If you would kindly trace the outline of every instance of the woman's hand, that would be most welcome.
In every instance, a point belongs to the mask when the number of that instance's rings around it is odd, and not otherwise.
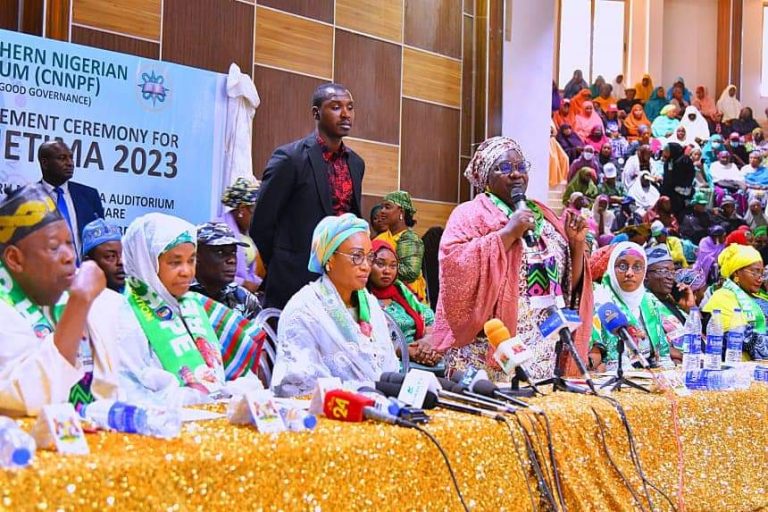
[[[582,216],[572,212],[566,211],[566,214],[564,222],[564,228],[566,233],[566,237],[571,247],[582,246],[586,240],[586,236],[588,231],[588,226],[586,221]]]
[[[687,312],[689,311],[697,305],[694,293],[689,285],[681,283],[677,283],[676,286],[679,291],[682,292],[680,299],[678,299],[677,303],[680,308]]]
[[[675,364],[677,365],[681,365],[682,363],[683,357],[683,353],[678,349],[674,347],[670,346],[670,357]]]
[[[434,350],[424,338],[409,345],[408,347],[410,360],[416,363],[431,367],[436,365],[442,358],[442,354]]]
[[[513,243],[523,237],[526,231],[535,229],[534,217],[533,213],[526,209],[516,211],[509,219],[509,220],[505,226],[501,228],[500,233],[507,249],[509,249]]]

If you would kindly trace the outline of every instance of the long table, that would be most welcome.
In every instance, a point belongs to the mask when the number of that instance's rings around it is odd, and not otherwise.
[[[89,434],[90,456],[64,456],[51,452],[38,452],[33,466],[17,472],[0,472],[0,507],[9,510],[372,510],[462,510],[441,454],[420,431],[373,423],[352,424],[321,420],[315,431],[304,433],[261,434],[251,427],[234,427],[222,419],[187,425],[181,437],[169,441],[115,433]],[[624,393],[617,396],[630,422],[645,478],[669,498],[647,486],[655,510],[718,511],[750,511],[768,507],[768,385],[754,384],[750,390],[730,392],[705,392],[682,398]],[[639,472],[630,458],[627,435],[615,407],[600,398],[559,393],[535,400],[549,419],[562,496],[568,511],[620,511],[649,510]],[[557,489],[550,463],[543,420],[526,413],[508,423],[446,411],[434,411],[427,427],[446,451],[467,504],[472,510],[545,510],[526,447],[526,433],[551,489]]]

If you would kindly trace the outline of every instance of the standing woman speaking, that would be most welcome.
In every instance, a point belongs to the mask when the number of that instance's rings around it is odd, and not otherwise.
[[[531,167],[518,143],[508,137],[493,137],[480,145],[465,171],[465,176],[475,188],[483,191],[472,200],[456,207],[449,218],[440,245],[440,293],[433,336],[433,346],[445,354],[447,371],[463,370],[469,366],[486,369],[493,380],[509,380],[493,361],[487,338],[479,333],[487,320],[497,317],[533,351],[535,357],[527,364],[531,377],[537,380],[551,377],[556,363],[565,365],[566,374],[576,373],[572,359],[556,362],[554,340],[542,340],[538,327],[546,315],[545,309],[552,305],[578,309],[584,325],[575,333],[576,348],[584,359],[588,350],[592,318],[592,290],[586,251],[587,224],[582,217],[568,213],[562,221],[548,208],[538,201],[528,200],[526,209],[515,210],[511,192],[519,190],[524,193],[527,188]],[[529,230],[534,234],[535,244],[529,248],[521,238]]]

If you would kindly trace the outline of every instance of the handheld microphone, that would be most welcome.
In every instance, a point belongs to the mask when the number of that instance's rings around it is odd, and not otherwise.
[[[327,418],[348,422],[361,422],[367,419],[382,422],[408,427],[412,427],[414,424],[380,410],[376,408],[374,400],[353,392],[338,389],[330,390],[326,393],[323,405],[323,410]]]
[[[557,336],[561,342],[566,346],[571,353],[581,376],[593,393],[598,394],[595,386],[583,360],[576,350],[571,331],[579,326],[581,322],[576,313],[566,309],[567,315],[556,306],[553,305],[546,308],[547,316],[541,324],[539,328],[543,337],[546,338]]]
[[[648,369],[652,366],[639,349],[634,339],[627,330],[628,324],[628,319],[620,309],[611,303],[606,303],[599,307],[597,312],[601,324],[610,332],[621,339],[633,355],[638,358],[643,368]]]
[[[500,319],[494,318],[484,323],[484,330],[489,342],[495,348],[493,358],[500,366],[506,374],[513,378],[519,375],[520,380],[526,380],[532,388],[535,392],[539,392],[523,364],[532,358],[533,354],[524,343],[519,338],[511,336],[510,332]]]
[[[526,197],[523,191],[518,188],[513,188],[510,194],[512,202],[512,208],[513,212],[520,211],[525,211],[529,209],[526,203]],[[523,235],[523,238],[528,248],[536,246],[536,238],[532,230],[527,230]]]

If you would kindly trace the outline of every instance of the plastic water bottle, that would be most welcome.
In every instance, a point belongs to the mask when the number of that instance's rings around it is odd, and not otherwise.
[[[682,367],[685,372],[696,371],[700,370],[702,365],[701,326],[701,316],[699,308],[692,308],[684,326],[683,355]]]
[[[31,463],[36,450],[36,444],[33,438],[27,433],[21,429],[15,421],[7,417],[0,417],[0,467],[7,469],[19,469],[27,466]]]
[[[742,360],[742,353],[746,327],[746,321],[741,309],[734,309],[734,315],[732,318],[729,331],[725,332],[725,349],[726,347],[725,360],[727,364],[740,363]]]
[[[723,347],[723,330],[720,310],[714,310],[711,318],[707,327],[707,334],[706,345],[703,368],[707,370],[719,370],[721,367]]]
[[[82,416],[92,419],[99,427],[112,429],[126,433],[135,433],[154,437],[169,438],[178,436],[181,429],[181,419],[178,411],[174,409],[168,409],[157,407],[148,407],[129,404],[124,402],[109,400],[98,400],[82,408],[80,412]]]
[[[305,431],[314,429],[318,421],[316,416],[303,409],[292,407],[285,407],[280,409],[282,415],[285,423],[289,431],[296,432]]]
[[[752,368],[725,368],[717,370],[709,370],[705,369],[700,371],[686,372],[685,379],[685,385],[688,389],[697,390],[722,391],[725,390],[746,389],[750,387],[752,379]]]

